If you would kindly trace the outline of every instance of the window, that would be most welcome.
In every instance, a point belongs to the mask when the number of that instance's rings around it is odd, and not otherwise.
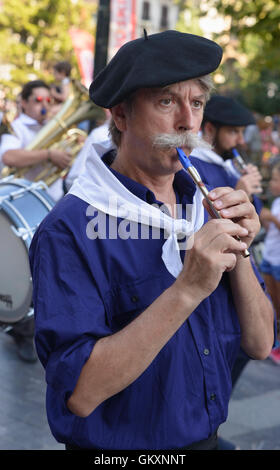
[[[146,1],[144,1],[143,4],[142,15],[142,19],[145,20],[150,20],[150,2]]]
[[[168,7],[166,6],[162,6],[161,11],[161,16],[160,27],[163,28],[168,28]]]

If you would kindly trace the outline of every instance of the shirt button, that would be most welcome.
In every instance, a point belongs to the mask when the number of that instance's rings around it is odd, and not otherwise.
[[[134,303],[138,302],[139,298],[138,296],[134,295],[135,296],[131,296],[131,301]]]
[[[215,401],[216,399],[216,394],[215,393],[211,393],[210,398],[210,400]]]
[[[210,353],[209,349],[205,348],[203,352],[204,355],[206,356],[210,354]]]

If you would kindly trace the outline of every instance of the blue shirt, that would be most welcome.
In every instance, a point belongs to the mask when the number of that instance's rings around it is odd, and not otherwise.
[[[212,295],[203,301],[175,333],[140,377],[125,389],[102,403],[86,418],[77,417],[68,410],[66,403],[74,388],[82,369],[98,339],[116,332],[132,321],[175,281],[167,270],[161,258],[162,246],[165,241],[162,232],[159,239],[89,239],[86,234],[86,227],[92,218],[85,215],[89,204],[70,194],[64,197],[46,217],[35,234],[30,249],[30,259],[33,278],[33,292],[36,326],[36,344],[39,357],[46,371],[47,391],[46,405],[49,424],[53,434],[58,441],[89,449],[176,449],[207,438],[226,420],[231,389],[231,370],[240,346],[240,329],[229,285],[228,275],[224,274],[219,285]],[[185,171],[175,174],[174,186],[178,203],[191,203],[195,188]],[[123,184],[138,197],[150,203],[156,202],[154,194],[147,188],[124,176],[114,172]]]
[[[238,179],[235,175],[228,172],[220,165],[213,163],[206,162],[196,157],[192,156],[191,155],[190,159],[192,163],[199,173],[203,182],[208,185],[212,187],[224,187],[228,186],[234,188],[235,188],[238,181]],[[262,202],[257,196],[253,195],[252,198],[252,203],[254,204],[257,214],[259,215],[263,206]]]

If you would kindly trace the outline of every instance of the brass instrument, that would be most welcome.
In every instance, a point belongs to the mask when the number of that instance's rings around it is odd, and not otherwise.
[[[12,129],[9,121],[6,114],[4,114],[1,121],[0,126],[0,137],[3,134],[11,134],[13,133],[13,129]]]
[[[2,134],[7,134],[16,135],[12,126],[11,123],[13,119],[12,120],[8,117],[8,113],[4,113],[2,117],[0,128],[0,136],[4,135]]]
[[[21,168],[11,167],[4,167],[1,174],[2,178],[12,175],[16,178],[24,178],[25,174],[35,167],[44,167],[34,179],[34,181],[43,180],[48,186],[54,183],[58,178],[62,178],[66,176],[76,156],[83,145],[87,133],[76,127],[79,122],[90,119],[105,120],[106,118],[104,110],[89,100],[88,91],[84,86],[77,81],[72,81],[70,94],[58,113],[41,129],[31,143],[24,150],[36,150],[45,149],[66,151],[72,155],[72,160],[69,166],[64,169],[59,168],[50,161],[41,162]]]

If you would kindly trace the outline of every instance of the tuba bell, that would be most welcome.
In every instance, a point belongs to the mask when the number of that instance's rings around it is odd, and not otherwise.
[[[64,169],[59,168],[51,162],[47,161],[19,168],[6,166],[2,169],[1,176],[5,177],[12,175],[16,178],[22,178],[33,168],[42,168],[33,180],[36,181],[43,181],[49,186],[55,182],[58,178],[64,178],[67,174],[74,161],[76,156],[82,147],[85,139],[87,137],[87,133],[76,127],[78,123],[87,120],[106,120],[105,111],[89,100],[87,88],[83,86],[80,82],[72,79],[70,93],[68,97],[57,114],[41,129],[29,145],[24,150],[54,149],[66,151],[71,154],[72,159],[70,165]]]

